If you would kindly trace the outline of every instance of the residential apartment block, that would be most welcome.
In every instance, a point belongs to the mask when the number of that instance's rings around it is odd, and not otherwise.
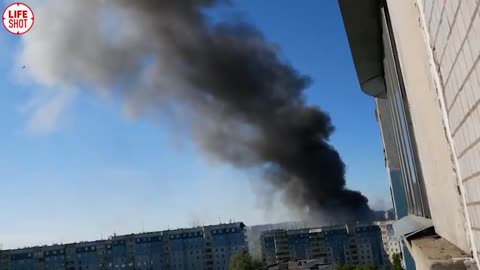
[[[332,226],[326,227],[295,230],[279,230],[267,231],[261,234],[262,250],[262,257],[265,264],[270,265],[286,261],[312,259],[323,259],[326,263],[339,264],[362,265],[373,265],[383,267],[389,265],[389,260],[384,255],[381,228],[377,225],[366,225],[358,224],[356,225]]]
[[[417,269],[457,269],[478,268],[480,240],[480,51],[480,0],[339,0],[340,7],[361,91],[376,99],[377,113],[384,123],[391,123],[393,142],[398,152],[391,155],[386,151],[387,159],[398,160],[398,168],[405,195],[407,206],[407,216],[400,215],[393,226],[413,258]],[[384,142],[388,135],[382,131]]]
[[[394,232],[393,225],[394,221],[384,221],[380,222],[375,222],[376,225],[380,227],[381,234],[382,238],[383,248],[383,252],[384,260],[387,260],[393,263],[393,255],[398,254],[402,254],[402,248],[400,238],[396,237]]]
[[[107,240],[38,247],[0,251],[0,270],[120,270],[124,269],[147,270],[228,270],[230,256],[238,252],[247,252],[246,230],[244,223],[233,223],[193,228],[146,233],[114,236]]]

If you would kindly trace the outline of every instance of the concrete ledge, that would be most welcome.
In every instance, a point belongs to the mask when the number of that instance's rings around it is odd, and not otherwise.
[[[420,270],[445,270],[449,269],[456,270],[472,270],[477,269],[473,262],[473,258],[462,251],[446,240],[438,236],[426,236],[424,237],[410,240],[410,249],[416,265],[416,268]]]

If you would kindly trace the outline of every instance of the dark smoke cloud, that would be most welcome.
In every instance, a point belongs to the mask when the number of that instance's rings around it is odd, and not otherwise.
[[[366,197],[345,187],[345,167],[339,155],[327,141],[334,129],[328,115],[316,107],[306,105],[302,94],[310,82],[309,78],[300,74],[280,57],[276,48],[270,43],[251,25],[237,21],[216,23],[209,22],[204,15],[204,10],[218,3],[214,0],[175,0],[57,1],[51,0],[37,13],[50,12],[66,5],[73,15],[66,14],[53,23],[51,16],[36,15],[38,22],[31,35],[24,39],[25,48],[22,56],[30,62],[34,77],[41,83],[66,87],[82,85],[123,99],[127,113],[133,116],[151,116],[165,113],[188,124],[194,141],[211,157],[225,161],[239,168],[262,170],[263,178],[283,193],[290,206],[313,217],[336,217],[336,219],[363,220],[370,218],[372,214]],[[78,14],[87,14],[80,19]]]

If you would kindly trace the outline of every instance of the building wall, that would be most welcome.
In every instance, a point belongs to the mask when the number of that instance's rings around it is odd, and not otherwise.
[[[390,187],[395,209],[396,219],[399,219],[408,215],[408,208],[406,199],[405,194],[405,190],[402,179],[402,175],[400,169],[389,169]]]
[[[384,258],[386,261],[393,262],[393,260],[392,256],[395,254],[402,254],[402,249],[400,239],[397,238],[394,233],[393,225],[394,221],[383,221],[381,222],[376,222],[376,224],[380,227],[382,239],[384,255]]]
[[[115,236],[111,239],[91,242],[84,242],[62,245],[47,246],[12,250],[0,250],[0,270],[131,270],[135,269],[142,270],[161,270],[165,269],[180,270],[228,270],[230,256],[238,252],[247,252],[247,247],[245,227],[242,222],[186,229],[119,236]]]
[[[476,0],[419,0],[421,14],[424,18],[425,28],[428,38],[439,83],[439,95],[443,102],[442,107],[449,133],[451,137],[465,198],[466,205],[471,224],[472,242],[472,248],[480,246],[480,106],[480,1]]]
[[[392,23],[393,33],[396,42],[398,55],[404,81],[407,106],[410,112],[413,130],[417,146],[419,162],[425,185],[433,223],[438,234],[464,251],[470,253],[470,247],[467,235],[466,220],[462,196],[460,192],[455,163],[452,159],[453,153],[448,139],[437,92],[435,86],[435,81],[430,69],[429,50],[425,43],[425,36],[421,26],[421,20],[416,4],[417,0],[387,0]]]
[[[392,199],[395,212],[396,218],[399,219],[408,215],[408,208],[405,194],[405,190],[402,179],[402,175],[400,169],[400,164],[398,156],[399,156],[395,140],[392,121],[390,113],[390,108],[386,99],[376,99],[376,105],[377,119],[379,123],[384,150],[385,160],[385,165],[389,176]]]
[[[320,229],[283,230],[266,231],[262,233],[260,237],[262,249],[262,257],[265,264],[270,265],[285,261],[300,259],[324,259],[329,262],[333,262],[345,264],[345,244],[347,237],[347,230],[344,225],[339,227]]]
[[[415,262],[410,252],[406,246],[402,244],[404,262],[404,266],[406,270],[415,270],[416,268]]]
[[[384,99],[376,99],[376,107],[377,117],[382,137],[382,141],[384,149],[386,168],[389,176],[390,184],[390,190],[396,217],[397,220],[407,216],[408,214],[408,207],[405,193],[405,189],[402,178],[402,174],[400,169],[399,154],[395,140],[393,124],[390,113],[390,108],[388,100]],[[384,245],[385,254],[389,261],[392,261],[392,257],[393,253],[402,253],[404,267],[408,270],[415,270],[415,266],[409,250],[405,247],[402,242],[397,239],[393,239],[393,235],[388,236],[393,233],[393,229],[390,231],[385,224],[381,226]],[[396,252],[397,245],[399,245],[400,252]],[[392,254],[391,248],[394,249]],[[390,246],[394,244],[394,248]]]
[[[277,262],[276,255],[275,240],[275,236],[270,234],[266,235],[267,234],[262,234],[261,237],[261,249],[262,259],[265,265],[271,265],[276,263]]]
[[[345,264],[347,261],[347,257],[351,254],[347,254],[348,247],[346,243],[347,243],[348,239],[348,231],[344,225],[340,227],[334,227],[325,229],[324,236],[325,234],[325,241],[327,248],[328,246],[329,251],[332,255],[333,260],[332,262],[339,264]]]
[[[388,260],[384,256],[384,246],[382,242],[381,228],[377,225],[360,225],[327,227],[303,230],[281,230],[269,231],[262,233],[261,237],[262,247],[262,256],[265,264],[269,265],[285,261],[299,259],[324,259],[329,263],[342,264],[388,266]]]
[[[224,228],[220,227],[210,227],[206,232],[207,235],[211,235],[212,251],[213,263],[214,269],[228,269],[229,263],[229,258],[233,255],[238,252],[242,252],[247,251],[246,240],[246,233],[244,229],[241,229],[235,226],[228,226]]]
[[[350,240],[355,240],[351,243],[355,243],[357,252],[357,264],[362,265],[367,265],[384,266],[389,264],[387,260],[385,260],[384,255],[384,248],[382,238],[381,230],[380,226],[376,225],[358,225],[351,229],[350,234]]]
[[[168,232],[168,237],[169,241],[168,244],[169,252],[165,256],[170,263],[171,269],[195,269],[195,267],[199,267],[200,269],[204,269],[204,254],[199,252],[205,250],[205,234],[203,230],[199,228],[196,229],[178,230]]]

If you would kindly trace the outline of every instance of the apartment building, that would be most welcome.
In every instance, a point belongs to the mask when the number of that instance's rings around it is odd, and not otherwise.
[[[266,265],[271,265],[282,262],[295,260],[316,259],[323,259],[326,263],[339,264],[364,265],[373,265],[383,267],[389,265],[389,261],[384,259],[383,245],[380,227],[376,225],[366,225],[358,224],[356,225],[332,226],[317,228],[294,230],[281,230],[267,231],[261,234],[262,250],[262,257]]]
[[[115,236],[107,240],[103,240],[48,246],[35,247],[20,249],[0,251],[0,270],[112,270],[116,269],[157,270],[167,269],[172,270],[228,270],[230,256],[238,252],[247,252],[246,230],[244,223],[231,223],[193,228]]]
[[[396,237],[394,232],[393,225],[394,221],[382,221],[374,223],[380,228],[382,239],[384,256],[384,260],[387,260],[393,263],[393,255],[397,254],[402,255],[402,248],[400,238]]]
[[[380,227],[376,225],[354,225],[349,230],[349,253],[347,253],[347,264],[358,265],[388,266],[389,262],[384,260],[383,240],[382,240]]]
[[[392,225],[413,258],[417,269],[457,269],[478,268],[478,248],[480,244],[480,138],[480,0],[339,0],[340,7],[356,71],[362,92],[376,99],[378,116],[383,119],[383,123],[391,123],[394,142],[397,152],[386,159],[398,159],[399,170],[407,204],[407,214]],[[386,134],[382,132],[385,146]]]
[[[260,240],[261,238],[261,247],[262,259],[265,265],[271,265],[279,262],[286,261],[290,260],[290,256],[289,252],[287,232],[286,230],[278,229],[280,230],[269,231],[261,233]]]

